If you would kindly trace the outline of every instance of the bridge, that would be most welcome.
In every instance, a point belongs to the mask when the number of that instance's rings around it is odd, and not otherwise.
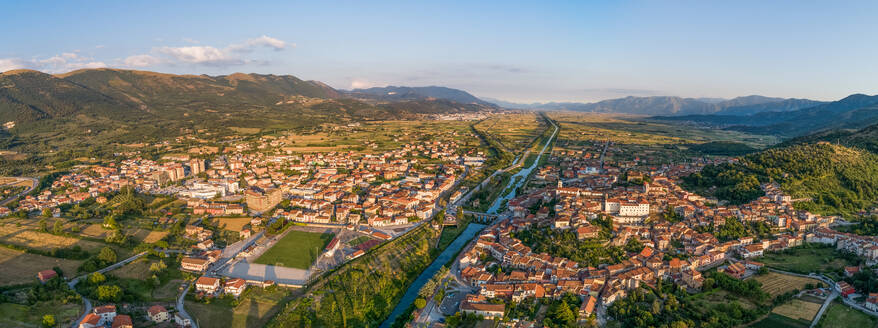
[[[464,214],[473,216],[474,219],[479,223],[486,223],[491,222],[498,218],[500,216],[496,214],[483,213],[481,212],[476,212],[464,210]]]

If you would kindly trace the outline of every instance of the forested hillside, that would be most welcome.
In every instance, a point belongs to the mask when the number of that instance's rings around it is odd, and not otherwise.
[[[0,174],[21,175],[49,165],[55,166],[71,164],[74,158],[107,158],[116,152],[131,150],[122,145],[156,142],[201,131],[210,134],[214,140],[242,131],[272,131],[310,128],[326,123],[342,124],[357,121],[419,119],[425,115],[496,110],[496,106],[471,103],[460,103],[445,99],[426,99],[371,103],[345,96],[323,83],[303,80],[290,75],[233,74],[225,76],[177,75],[143,71],[108,69],[86,69],[58,75],[52,75],[30,70],[19,70],[0,73],[0,123],[14,122],[14,128],[0,131],[0,147],[22,155],[11,157],[0,157]]]
[[[824,141],[845,146],[865,149],[874,153],[878,153],[878,123],[859,130],[833,130],[814,134],[788,140],[777,146],[786,146],[805,143],[811,143],[820,141]]]
[[[797,208],[823,214],[853,215],[859,211],[873,206],[878,198],[878,156],[866,151],[825,143],[798,145],[770,150],[745,156],[738,163],[709,166],[702,171],[684,178],[684,187],[691,190],[715,195],[717,198],[739,204],[753,200],[764,194],[760,187],[760,183],[778,182],[784,190],[796,198],[811,198],[796,203]]]

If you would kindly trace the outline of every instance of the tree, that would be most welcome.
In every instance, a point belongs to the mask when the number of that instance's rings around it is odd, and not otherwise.
[[[56,321],[54,315],[50,314],[45,314],[42,319],[42,323],[43,327],[53,327],[56,325]]]
[[[53,233],[55,234],[59,234],[63,233],[63,225],[61,221],[62,220],[56,220],[53,225]]]
[[[115,251],[111,248],[107,246],[104,246],[100,251],[99,256],[98,254],[98,259],[106,263],[115,263],[117,257]]]
[[[100,272],[96,272],[88,276],[88,282],[91,284],[96,285],[106,281],[106,277],[101,273]]]
[[[426,301],[424,298],[420,298],[420,297],[415,300],[414,305],[419,309],[423,309],[426,305]]]
[[[42,216],[46,218],[52,217],[52,210],[49,208],[44,208],[42,211]]]
[[[157,261],[159,262],[155,262],[150,265],[150,271],[155,273],[157,272],[161,272],[168,267],[167,266],[163,261]]]
[[[113,213],[109,215],[105,216],[103,222],[103,227],[107,229],[117,229],[118,225],[115,219]]]
[[[122,294],[122,290],[119,286],[113,285],[100,285],[96,290],[97,298],[102,301],[107,301],[118,302],[121,298]]]
[[[48,230],[47,227],[47,223],[45,219],[45,218],[41,219],[40,219],[39,223],[40,231],[45,232],[49,231]]]

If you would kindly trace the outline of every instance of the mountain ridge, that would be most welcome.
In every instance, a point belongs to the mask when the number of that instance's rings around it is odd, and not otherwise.
[[[824,102],[806,99],[786,98],[776,98],[757,95],[750,95],[728,99],[706,98],[686,98],[675,96],[660,96],[640,97],[630,96],[599,101],[590,103],[574,102],[559,102],[520,104],[490,99],[502,107],[519,109],[568,110],[590,112],[650,115],[707,115],[714,114],[737,115],[745,115],[760,112],[771,112],[795,110],[823,104]]]

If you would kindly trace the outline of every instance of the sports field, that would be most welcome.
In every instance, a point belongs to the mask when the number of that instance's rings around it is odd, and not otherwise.
[[[334,236],[330,233],[313,233],[293,230],[288,233],[271,248],[259,257],[254,263],[272,265],[302,269],[308,269],[321,253]]]

